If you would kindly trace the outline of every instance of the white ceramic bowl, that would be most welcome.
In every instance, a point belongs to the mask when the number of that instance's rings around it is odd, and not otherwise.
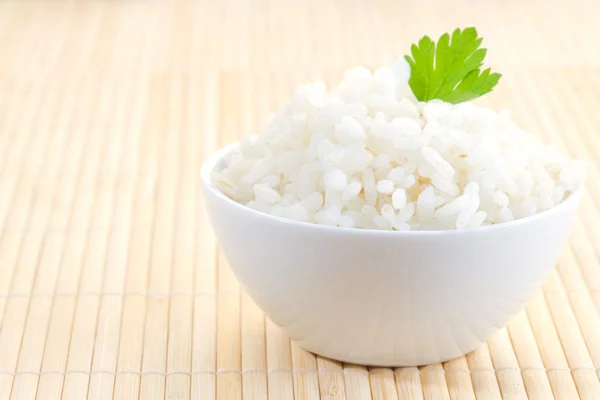
[[[220,159],[236,145],[221,150],[205,163],[201,172],[201,180],[212,225],[232,269],[249,294],[271,319],[303,348],[334,359],[361,364],[388,366],[412,366],[445,361],[472,351],[489,338],[523,307],[545,280],[565,242],[583,190],[579,190],[551,210],[526,218],[500,225],[453,231],[383,231],[337,228],[286,220],[255,211],[231,200],[212,185],[210,176]]]

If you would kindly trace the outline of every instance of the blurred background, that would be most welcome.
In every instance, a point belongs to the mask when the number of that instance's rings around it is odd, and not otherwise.
[[[204,0],[144,1],[138,0],[24,1],[0,1],[0,399],[111,398],[119,399],[302,398],[503,398],[600,397],[600,313],[600,231],[598,161],[600,154],[600,45],[599,5],[593,0],[497,1],[443,0]],[[424,34],[437,38],[441,33],[475,25],[489,50],[486,64],[504,75],[496,89],[478,103],[496,108],[509,108],[518,124],[575,157],[591,162],[590,182],[570,244],[542,293],[487,345],[465,357],[442,364],[417,368],[372,368],[342,364],[304,352],[279,331],[243,292],[220,254],[205,215],[198,185],[198,171],[203,160],[219,147],[259,128],[268,114],[285,103],[295,86],[318,78],[335,85],[346,69],[359,65],[374,68],[394,63]]]

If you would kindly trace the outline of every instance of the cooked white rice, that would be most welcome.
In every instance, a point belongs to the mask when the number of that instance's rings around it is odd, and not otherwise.
[[[328,93],[323,81],[300,87],[285,108],[271,117],[265,129],[255,138],[242,141],[239,149],[225,157],[224,168],[213,173],[213,182],[224,193],[236,201],[258,211],[289,219],[333,226],[389,230],[426,230],[461,229],[500,223],[526,217],[551,208],[559,203],[584,182],[586,175],[586,163],[570,160],[514,125],[507,111],[496,112],[467,102],[455,105],[439,101],[417,102],[408,85],[409,67],[402,59],[392,68],[382,68],[372,73],[362,66],[347,72],[340,86]]]

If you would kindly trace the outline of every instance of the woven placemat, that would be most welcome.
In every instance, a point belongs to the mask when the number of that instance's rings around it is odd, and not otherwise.
[[[0,399],[165,399],[425,399],[600,398],[600,213],[597,205],[600,200],[600,68],[598,4],[587,0],[531,2],[461,1],[309,1],[303,2],[259,0],[146,2],[142,1],[0,1]],[[344,69],[359,64],[375,67],[390,63],[420,36],[472,24],[477,25],[489,49],[489,64],[505,75],[497,89],[480,104],[511,109],[516,122],[572,156],[591,162],[590,181],[568,245],[546,284],[522,312],[477,351],[447,363],[414,368],[370,368],[336,362],[303,351],[268,320],[240,287],[217,246],[206,216],[198,184],[198,171],[203,160],[219,147],[257,129],[272,110],[284,103],[296,85],[321,76],[331,83],[340,80]]]

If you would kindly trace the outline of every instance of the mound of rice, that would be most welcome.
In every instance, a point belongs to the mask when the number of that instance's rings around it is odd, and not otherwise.
[[[585,181],[586,163],[570,160],[513,124],[507,111],[497,112],[468,103],[454,105],[440,101],[417,102],[408,85],[409,67],[402,59],[392,68],[382,68],[372,73],[362,66],[347,72],[341,84],[329,93],[323,81],[299,87],[289,104],[271,117],[265,129],[255,138],[243,140],[238,150],[226,156],[223,168],[213,174],[213,182],[221,191],[234,200],[256,210],[284,218],[332,226],[387,230],[430,230],[461,229],[501,223],[533,215],[557,205]]]

